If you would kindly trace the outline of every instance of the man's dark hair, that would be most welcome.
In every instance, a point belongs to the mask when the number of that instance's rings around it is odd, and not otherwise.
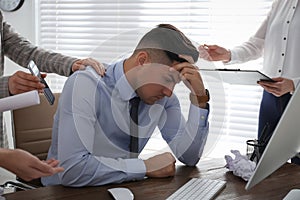
[[[138,44],[135,51],[142,50],[159,50],[163,51],[166,56],[172,61],[183,62],[188,62],[183,58],[179,57],[179,55],[187,55],[192,57],[195,63],[198,59],[199,53],[197,49],[187,37],[178,29],[174,26],[170,24],[159,24],[157,27],[145,34]]]

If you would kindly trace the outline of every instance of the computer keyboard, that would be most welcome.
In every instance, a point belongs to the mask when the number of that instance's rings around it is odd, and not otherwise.
[[[194,199],[201,200],[208,200],[212,199],[225,187],[226,183],[225,181],[219,180],[215,180],[199,178],[193,178],[190,180],[176,191],[170,196],[166,199],[169,200],[190,200]]]

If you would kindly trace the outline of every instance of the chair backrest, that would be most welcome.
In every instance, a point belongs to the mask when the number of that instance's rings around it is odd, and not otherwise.
[[[44,95],[40,93],[40,104],[12,111],[12,125],[14,142],[15,148],[23,149],[38,157],[38,158],[42,160],[46,160],[48,151],[51,143],[52,129],[53,122],[53,118],[57,108],[60,93],[55,93],[55,101],[53,105],[50,105]]]

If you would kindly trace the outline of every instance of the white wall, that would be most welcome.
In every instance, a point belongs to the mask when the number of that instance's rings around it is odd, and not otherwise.
[[[35,43],[35,4],[36,0],[25,0],[24,4],[23,5],[19,10],[12,12],[2,12],[5,21],[11,24],[19,34],[28,39],[33,43]],[[10,60],[6,58],[5,63],[5,67],[4,74],[6,75],[10,75],[19,70],[27,70],[21,67],[14,63]],[[4,113],[5,121],[7,126],[7,130],[9,138],[9,143],[12,148],[11,128],[10,113],[11,112],[6,112]]]

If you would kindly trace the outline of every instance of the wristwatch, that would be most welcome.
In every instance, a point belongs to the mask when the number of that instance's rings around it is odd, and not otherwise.
[[[210,96],[209,91],[208,89],[205,89],[205,93],[207,93],[203,96],[193,95],[195,94],[190,93],[190,101],[195,104],[206,103],[210,100]]]

